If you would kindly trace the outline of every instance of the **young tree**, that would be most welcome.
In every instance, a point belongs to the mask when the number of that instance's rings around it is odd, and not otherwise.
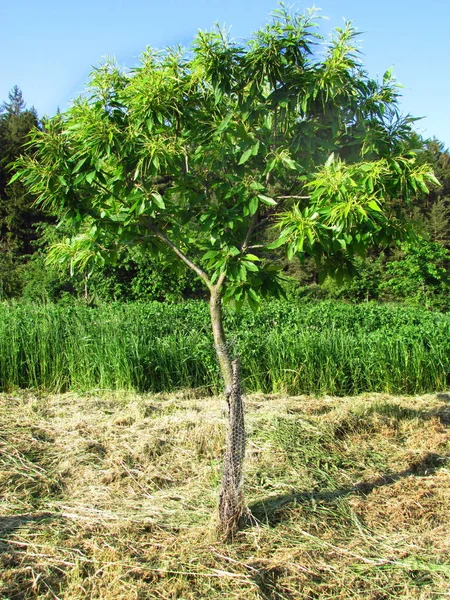
[[[286,247],[288,259],[305,253],[314,257],[322,273],[338,275],[351,269],[353,257],[375,243],[380,244],[406,236],[406,227],[386,209],[389,198],[402,197],[406,203],[434,177],[426,165],[418,166],[408,146],[412,120],[398,115],[396,86],[389,71],[380,84],[370,79],[363,69],[355,42],[356,33],[349,24],[337,30],[331,41],[323,47],[312,10],[303,16],[279,9],[271,22],[243,45],[229,39],[222,30],[198,34],[188,52],[179,49],[145,50],[138,67],[126,72],[109,63],[94,70],[85,93],[66,112],[45,123],[44,131],[35,130],[31,144],[35,154],[20,159],[21,178],[42,206],[79,227],[79,234],[72,243],[71,260],[83,269],[95,257],[112,261],[119,246],[143,244],[149,253],[170,255],[194,271],[209,292],[212,332],[229,408],[229,431],[219,509],[221,528],[225,534],[232,535],[245,511],[241,485],[245,435],[238,364],[228,348],[222,322],[222,301],[249,302],[255,309],[262,296],[280,293],[278,273],[272,262],[274,248]],[[59,261],[61,254],[55,247],[50,256]]]

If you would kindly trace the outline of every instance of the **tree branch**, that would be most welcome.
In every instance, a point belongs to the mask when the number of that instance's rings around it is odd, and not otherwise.
[[[124,201],[120,198],[106,187],[104,185],[97,181],[93,180],[93,184],[100,188],[101,189],[112,197],[122,203]]]
[[[307,195],[303,196],[301,195],[284,195],[282,196],[278,196],[277,199],[310,199],[311,197],[312,196]]]
[[[258,217],[258,213],[256,212],[252,217],[245,239],[241,247],[241,253],[243,253],[247,252],[248,248],[249,242],[257,224]]]
[[[216,291],[220,291],[222,287],[226,277],[226,273],[224,272],[222,272],[219,276],[217,282],[214,287],[215,287]]]
[[[192,261],[155,226],[150,223],[146,223],[147,228],[151,230],[157,238],[161,240],[165,244],[191,269],[202,279],[210,290],[211,290],[213,286],[207,274]],[[123,201],[112,193],[104,186],[98,182],[95,182],[100,188],[109,193],[118,200]],[[221,283],[220,288],[223,283],[223,279]]]
[[[147,226],[155,235],[159,239],[166,245],[191,269],[202,279],[210,290],[211,290],[213,286],[207,274],[191,260],[174,244],[155,226],[152,224],[147,224]]]
[[[259,229],[265,225],[269,222],[271,218],[275,213],[271,212],[273,213],[270,213],[260,221],[260,222],[256,224],[255,229]]]

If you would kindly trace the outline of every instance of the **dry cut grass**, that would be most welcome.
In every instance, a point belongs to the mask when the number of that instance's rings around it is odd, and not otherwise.
[[[192,393],[151,396],[108,394],[79,396],[72,394],[39,397],[28,393],[0,397],[0,597],[7,600],[52,599],[243,599],[434,599],[450,597],[450,396],[445,394],[410,397],[367,395],[356,398],[316,398],[253,395],[247,399],[249,441],[245,492],[256,523],[240,532],[232,544],[225,545],[215,537],[215,513],[226,422],[223,403],[219,399],[198,397]]]

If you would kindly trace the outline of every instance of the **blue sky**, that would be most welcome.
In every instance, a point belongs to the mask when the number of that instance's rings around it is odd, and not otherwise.
[[[180,43],[187,46],[198,29],[210,29],[215,22],[230,26],[233,37],[244,38],[265,23],[270,13],[277,5],[276,0],[139,0],[19,0],[11,2],[0,0],[0,48],[2,63],[0,69],[0,101],[6,100],[9,90],[16,84],[21,88],[28,105],[34,105],[40,115],[54,113],[59,106],[63,111],[82,89],[91,68],[108,55],[113,56],[124,66],[134,66],[145,46],[162,47]],[[399,82],[404,85],[401,104],[403,112],[424,118],[415,127],[425,136],[435,136],[450,147],[450,52],[448,40],[450,24],[450,1],[444,0],[316,0],[315,4],[327,18],[320,23],[324,34],[343,23],[343,18],[352,20],[361,33],[360,41],[364,63],[370,75],[380,77],[391,65]],[[301,11],[312,6],[314,2],[302,1],[294,5]]]

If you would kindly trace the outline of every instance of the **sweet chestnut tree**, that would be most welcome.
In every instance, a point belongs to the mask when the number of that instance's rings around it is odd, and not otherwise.
[[[170,256],[196,273],[209,293],[211,322],[215,348],[229,406],[230,423],[219,509],[221,530],[231,536],[245,512],[241,483],[244,452],[244,425],[238,366],[228,347],[222,322],[223,301],[257,306],[262,296],[280,293],[279,274],[272,258],[284,248],[289,259],[306,255],[314,257],[321,273],[339,276],[350,269],[354,255],[363,255],[369,247],[407,237],[407,228],[390,208],[392,198],[408,202],[435,180],[427,165],[417,163],[411,148],[412,119],[399,114],[397,87],[389,71],[380,83],[370,78],[362,66],[352,26],[346,23],[326,44],[319,34],[314,12],[295,14],[281,7],[267,24],[243,44],[230,39],[222,30],[199,32],[189,49],[145,50],[137,67],[126,71],[110,62],[94,70],[84,93],[66,110],[32,133],[31,151],[18,161],[19,177],[40,204],[76,229],[76,236],[50,250],[50,261],[69,257],[72,265],[85,269],[92,260],[114,261],[119,248],[140,244],[145,252]]]

